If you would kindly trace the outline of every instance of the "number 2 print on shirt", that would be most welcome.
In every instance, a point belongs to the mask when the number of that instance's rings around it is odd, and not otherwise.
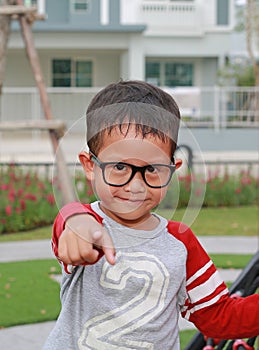
[[[119,350],[137,349],[142,350],[153,349],[153,344],[149,342],[149,339],[143,340],[134,339],[126,336],[139,329],[142,328],[163,310],[166,295],[169,283],[169,272],[163,263],[155,256],[141,252],[123,253],[119,252],[116,257],[116,264],[112,266],[105,262],[103,267],[100,284],[103,288],[108,288],[113,289],[116,294],[121,293],[127,293],[127,283],[129,279],[142,280],[142,288],[139,292],[134,294],[130,293],[129,298],[124,304],[108,312],[95,317],[86,322],[78,342],[79,349],[84,350],[88,349],[95,350]]]

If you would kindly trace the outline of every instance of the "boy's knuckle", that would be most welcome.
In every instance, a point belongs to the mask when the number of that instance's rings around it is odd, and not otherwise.
[[[81,256],[83,259],[87,259],[87,258],[91,257],[92,249],[93,248],[89,249],[91,248],[87,246],[83,248],[82,248],[81,252]]]

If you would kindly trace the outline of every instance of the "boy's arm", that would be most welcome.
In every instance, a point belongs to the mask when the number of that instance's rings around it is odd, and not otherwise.
[[[255,336],[259,334],[259,295],[257,294],[243,298],[234,298],[230,297],[229,292],[224,282],[209,257],[195,236],[189,228],[180,223],[173,222],[169,222],[168,231],[185,244],[187,250],[186,279],[187,300],[182,308],[182,316],[194,323],[197,328],[205,335],[212,338],[228,339],[241,338]]]
[[[190,316],[189,320],[194,323],[197,328],[205,335],[212,338],[227,339],[232,339],[252,337],[259,334],[259,294],[255,294],[244,298],[232,298],[228,296],[224,296],[221,300],[212,305],[196,311]]]
[[[58,260],[64,264],[65,271],[68,272],[67,265],[85,265],[94,263],[100,259],[104,254],[109,263],[114,264],[115,262],[115,251],[110,237],[102,225],[102,218],[94,212],[89,204],[83,204],[76,202],[65,205],[61,210],[60,210],[54,222],[52,238],[52,249]]]

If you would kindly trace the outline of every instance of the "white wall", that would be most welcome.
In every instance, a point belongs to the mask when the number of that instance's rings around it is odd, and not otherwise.
[[[111,82],[120,79],[120,52],[101,51],[71,50],[54,51],[50,50],[48,51],[38,50],[42,70],[46,86],[51,86],[52,84],[51,64],[53,58],[78,58],[93,59],[94,70],[93,74],[94,86],[104,86]],[[34,79],[31,69],[24,50],[9,50],[7,59],[7,63],[4,82],[4,86],[29,87],[36,85]]]

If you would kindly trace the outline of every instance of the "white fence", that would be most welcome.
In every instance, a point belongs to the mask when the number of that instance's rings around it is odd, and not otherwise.
[[[182,88],[163,88],[174,97],[180,108],[183,120],[190,127],[208,127],[217,129],[229,127],[245,127],[250,128],[258,127],[259,123],[259,88],[251,87],[244,88],[230,87],[190,87]],[[87,107],[91,99],[101,88],[48,88],[47,90],[51,105],[54,118],[65,121],[68,128],[84,116]],[[36,88],[15,88],[7,87],[3,89],[3,94],[0,101],[0,121],[33,120],[39,120],[44,118],[43,112],[41,106],[38,92]],[[75,126],[73,130],[78,131]]]

